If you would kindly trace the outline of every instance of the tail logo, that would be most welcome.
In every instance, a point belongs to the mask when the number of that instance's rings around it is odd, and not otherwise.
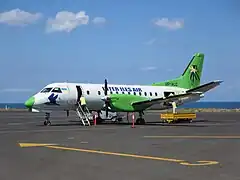
[[[198,72],[197,65],[192,65],[190,68],[190,79],[192,82],[193,84],[196,80],[200,80],[200,78]]]

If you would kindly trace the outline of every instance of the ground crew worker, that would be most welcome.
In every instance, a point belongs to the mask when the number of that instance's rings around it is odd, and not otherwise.
[[[177,109],[176,103],[177,102],[172,102],[173,113],[176,113],[176,107]]]
[[[80,104],[84,112],[85,111],[86,113],[86,101],[84,96],[81,96],[80,100]]]

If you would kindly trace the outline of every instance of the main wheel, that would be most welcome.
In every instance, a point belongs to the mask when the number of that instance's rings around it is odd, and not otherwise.
[[[141,125],[145,124],[145,122],[144,118],[139,118],[136,120],[136,124],[140,124]]]
[[[45,126],[47,126],[51,125],[51,122],[47,120],[45,120],[44,123]]]

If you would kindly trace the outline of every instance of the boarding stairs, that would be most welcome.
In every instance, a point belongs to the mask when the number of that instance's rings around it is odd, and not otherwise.
[[[86,107],[85,109],[87,110],[85,111],[84,112],[79,102],[77,105],[76,111],[77,115],[81,121],[84,126],[91,126],[91,122],[93,121],[93,117],[91,113],[90,113],[88,108]]]

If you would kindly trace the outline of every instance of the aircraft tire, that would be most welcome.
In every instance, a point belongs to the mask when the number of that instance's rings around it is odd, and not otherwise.
[[[47,126],[51,125],[51,122],[47,120],[45,120],[44,123],[45,126]]]
[[[136,124],[139,125],[144,125],[145,123],[145,122],[144,118],[139,118],[136,120]]]

